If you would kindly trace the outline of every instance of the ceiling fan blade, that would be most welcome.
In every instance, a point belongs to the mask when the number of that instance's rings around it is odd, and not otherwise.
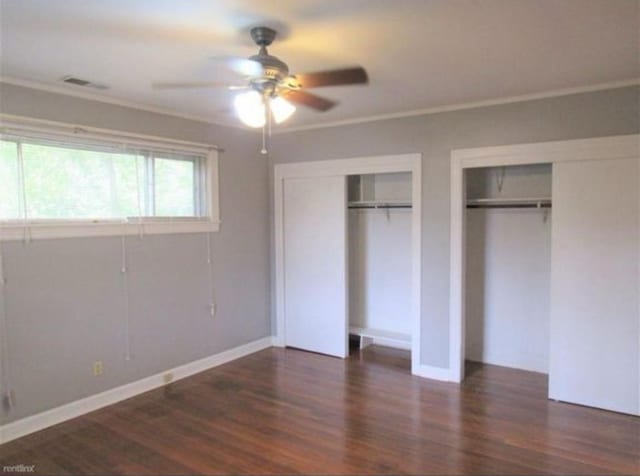
[[[214,88],[227,88],[229,89],[238,87],[238,86],[227,83],[212,81],[196,81],[194,82],[165,82],[153,83],[152,86],[155,89],[191,89]]]
[[[220,55],[212,57],[213,60],[222,64],[232,71],[241,75],[249,77],[255,77],[262,76],[264,72],[264,69],[261,63],[250,59],[241,57]]]
[[[368,83],[368,76],[366,70],[360,67],[323,71],[312,73],[295,74],[293,77],[298,87],[307,88],[356,84],[364,84]]]
[[[302,105],[324,112],[334,107],[337,103],[328,99],[300,90],[289,90],[282,95],[289,101],[296,104]]]

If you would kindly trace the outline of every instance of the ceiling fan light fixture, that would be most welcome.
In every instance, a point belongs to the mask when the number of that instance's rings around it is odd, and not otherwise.
[[[271,112],[276,123],[280,124],[289,118],[296,111],[296,107],[288,101],[279,96],[274,98],[270,102],[270,106]]]
[[[265,106],[263,98],[257,91],[253,90],[248,92],[242,93],[237,95],[234,100],[234,107],[239,118],[244,124],[250,127],[257,128],[263,127],[266,122]]]

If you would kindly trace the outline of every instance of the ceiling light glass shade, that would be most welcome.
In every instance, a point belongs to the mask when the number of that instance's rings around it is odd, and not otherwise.
[[[266,121],[265,106],[262,96],[256,91],[250,91],[248,92],[237,95],[234,100],[234,106],[237,114],[241,121],[248,126],[256,128],[263,127]]]
[[[271,112],[276,123],[280,123],[288,119],[295,111],[297,108],[288,101],[281,97],[277,97],[272,99],[270,103]]]

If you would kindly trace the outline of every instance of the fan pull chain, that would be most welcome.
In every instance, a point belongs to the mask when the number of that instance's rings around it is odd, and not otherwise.
[[[260,152],[263,156],[268,154],[267,143],[267,137],[271,137],[272,124],[271,99],[264,96],[263,100],[265,115],[265,122],[262,128],[262,148]]]
[[[272,111],[271,104],[272,99],[270,97],[269,102],[269,106],[266,110],[267,117],[268,131],[268,137],[270,138],[272,134],[272,125],[273,115]]]
[[[265,124],[262,128],[262,148],[260,152],[262,155],[266,155],[268,152],[266,146],[266,122]]]

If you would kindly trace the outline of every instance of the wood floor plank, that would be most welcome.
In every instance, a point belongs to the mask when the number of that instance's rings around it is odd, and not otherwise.
[[[467,378],[461,386],[410,376],[410,355],[405,351],[372,346],[343,360],[290,349],[269,349],[9,443],[0,447],[0,468],[20,464],[35,465],[36,474],[66,475],[141,474],[345,474],[586,474],[617,474],[640,475],[640,418],[547,400],[547,380],[546,375],[468,362]]]

